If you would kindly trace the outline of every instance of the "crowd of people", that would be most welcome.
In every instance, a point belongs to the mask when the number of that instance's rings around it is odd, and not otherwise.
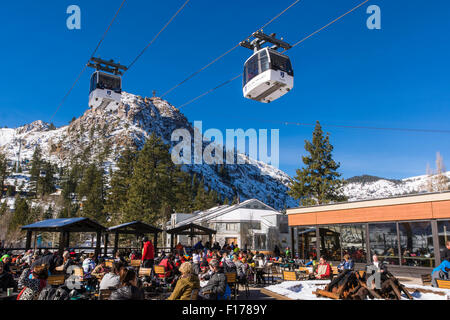
[[[112,291],[108,299],[115,300],[140,300],[145,298],[145,293],[153,289],[162,287],[167,289],[167,300],[190,300],[201,299],[214,300],[227,299],[231,293],[231,289],[227,282],[226,273],[234,273],[239,284],[265,284],[266,280],[264,276],[267,271],[266,266],[276,263],[283,267],[310,267],[309,279],[333,279],[332,265],[322,255],[318,262],[312,255],[308,261],[290,257],[290,248],[282,251],[276,246],[272,256],[243,249],[232,243],[221,246],[217,243],[212,244],[199,242],[192,247],[185,247],[179,242],[171,253],[162,251],[157,255],[151,241],[145,236],[142,240],[142,251],[116,252],[112,258],[83,252],[77,253],[67,248],[62,254],[45,250],[41,253],[30,250],[21,254],[13,254],[9,252],[0,252],[0,291],[12,290],[18,293],[17,300],[46,300],[58,297],[62,299],[93,298],[95,294],[104,290]],[[49,276],[63,274],[72,277],[76,269],[81,270],[80,287],[70,288],[65,284],[58,288],[54,288],[46,282]],[[450,267],[450,240],[443,254],[443,262],[432,271],[433,287],[438,279],[448,280]],[[354,270],[355,265],[350,254],[345,254],[344,259],[337,267],[339,274]],[[376,254],[372,257],[372,266],[384,276],[387,272],[387,265],[379,260]],[[138,267],[151,269],[150,274],[139,276]],[[161,266],[165,272],[155,273],[154,266]],[[139,267],[132,265],[131,261],[139,261]]]
[[[237,281],[242,284],[255,280],[255,284],[265,284],[265,267],[272,259],[283,261],[283,256],[290,254],[289,247],[283,253],[277,248],[278,257],[274,258],[261,253],[239,248],[235,243],[220,245],[216,242],[203,244],[201,240],[192,247],[185,247],[180,243],[169,253],[162,251],[156,255],[153,243],[146,237],[142,238],[142,251],[117,251],[113,257],[108,257],[66,249],[62,254],[44,249],[42,253],[29,250],[20,254],[8,252],[0,253],[0,288],[5,291],[11,287],[18,295],[17,300],[48,300],[55,296],[55,292],[59,290],[61,299],[93,298],[94,294],[104,290],[113,291],[108,299],[115,300],[144,299],[145,292],[157,287],[168,288],[168,300],[202,299],[215,300],[229,298],[231,291],[225,273],[235,273]],[[76,269],[82,270],[80,279],[82,287],[69,288],[65,284],[58,288],[54,288],[46,282],[49,276],[63,274],[68,278],[73,277]],[[138,267],[151,269],[150,275],[139,276]],[[155,273],[153,266],[164,266],[164,273]],[[139,267],[130,265],[133,260],[140,260]]]

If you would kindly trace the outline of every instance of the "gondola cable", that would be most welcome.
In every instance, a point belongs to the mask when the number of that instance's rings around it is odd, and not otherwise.
[[[291,48],[292,48],[300,44],[311,37],[335,23],[344,17],[357,9],[366,3],[371,0],[366,0],[354,7],[353,8],[337,18],[333,20],[324,26],[320,28],[315,31],[294,44]],[[207,91],[198,96],[179,106],[179,108],[185,107],[185,106],[190,104],[204,96],[226,85],[239,78],[243,75],[241,72],[240,74],[235,76],[230,79]],[[282,53],[286,51],[285,49]]]
[[[123,0],[120,6],[116,12],[114,16],[109,25],[103,34],[103,35],[91,55],[87,63],[86,63],[81,71],[72,85],[59,104],[57,108],[53,114],[50,118],[49,122],[51,122],[56,114],[60,109],[64,103],[67,98],[70,94],[75,86],[78,82],[82,75],[84,73],[88,66],[89,61],[93,58],[99,48],[117,17],[124,5],[126,1],[127,0]]]
[[[182,81],[162,94],[161,97],[162,98],[180,86],[194,77],[198,74],[212,65],[227,55],[240,46],[240,43],[239,43],[233,47],[217,57],[203,67],[193,73],[186,78]],[[257,30],[259,30],[263,29],[269,25],[276,20],[287,11],[295,5],[302,0],[296,0],[289,6],[275,16],[262,26]],[[242,41],[244,41],[248,40],[251,36],[251,35],[249,36]]]
[[[186,0],[185,2],[169,20],[163,27],[154,37],[147,45],[128,66],[128,70],[131,68],[144,53],[156,40],[160,35],[170,24],[175,18],[184,8],[189,2],[191,0]]]

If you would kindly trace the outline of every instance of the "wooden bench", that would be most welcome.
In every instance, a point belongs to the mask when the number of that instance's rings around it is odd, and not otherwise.
[[[283,280],[286,281],[297,281],[297,273],[296,275],[295,271],[287,271],[283,270]]]
[[[141,260],[131,260],[130,265],[130,266],[135,267],[140,267],[141,265]]]
[[[431,274],[424,274],[426,275],[421,275],[422,283],[422,285],[427,286],[431,286],[432,282],[432,279]]]
[[[332,266],[331,269],[332,269],[332,273],[333,275],[337,275],[339,273],[338,268],[337,266]]]
[[[63,274],[61,275],[50,275],[47,280],[47,284],[57,286],[61,285],[65,283],[65,275]]]
[[[437,285],[438,288],[445,289],[450,289],[450,280],[444,280],[436,279]]]
[[[139,277],[150,276],[151,276],[151,273],[152,269],[150,268],[140,268],[138,273]]]
[[[238,291],[237,280],[237,274],[234,272],[224,274],[226,275],[227,283],[230,287],[231,291],[234,296],[234,299],[237,300]]]

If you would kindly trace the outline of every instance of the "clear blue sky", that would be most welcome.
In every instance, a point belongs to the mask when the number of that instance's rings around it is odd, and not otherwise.
[[[440,151],[447,164],[450,158],[450,134],[395,132],[325,127],[330,124],[433,129],[450,129],[450,94],[449,85],[450,63],[450,2],[442,0],[431,3],[417,0],[372,1],[289,52],[295,72],[294,90],[269,106],[242,98],[240,79],[182,109],[190,121],[203,120],[203,128],[256,128],[280,128],[280,168],[292,176],[301,163],[300,155],[304,154],[304,140],[311,138],[312,127],[285,126],[259,120],[306,122],[321,121],[335,147],[335,159],[341,162],[341,171],[345,177],[362,174],[369,174],[395,178],[424,174],[428,162],[434,167],[435,151]],[[39,119],[47,121],[85,63],[122,0],[80,0],[38,1],[24,0],[3,2],[0,9],[2,49],[0,54],[3,70],[0,99],[0,126],[15,127]],[[293,0],[272,1],[268,0],[226,1],[192,0],[184,10],[123,79],[124,91],[150,97],[153,89],[162,93],[208,62],[233,46],[290,4]],[[125,65],[130,62],[185,0],[153,1],[128,0],[97,54],[104,58],[115,58]],[[303,0],[263,31],[267,33],[276,32],[289,42],[294,43],[362,1],[355,0]],[[241,72],[243,63],[251,52],[239,47],[226,57],[166,97],[175,107]],[[80,116],[87,109],[89,76],[87,71],[53,121],[58,126],[67,124],[73,116]],[[82,15],[82,30],[66,29],[66,8],[72,4],[80,5]],[[382,30],[368,30],[366,26],[366,9],[372,3],[381,7]]]

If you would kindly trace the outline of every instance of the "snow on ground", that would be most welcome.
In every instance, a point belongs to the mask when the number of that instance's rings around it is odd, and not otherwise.
[[[305,281],[286,281],[276,285],[272,285],[264,288],[273,292],[287,297],[294,300],[332,300],[324,297],[319,297],[312,293],[318,289],[323,289],[331,281],[327,280],[309,280]],[[422,289],[437,292],[435,293],[422,293],[418,291],[411,294],[415,300],[450,300],[450,289],[442,289],[425,286],[408,284],[404,287],[414,289]],[[446,295],[436,294],[439,293],[445,293]],[[408,298],[404,297],[405,301]]]
[[[312,292],[318,289],[323,289],[331,281],[327,280],[310,280],[306,281],[285,281],[279,284],[266,287],[264,288],[278,294],[285,296],[291,299],[298,300],[329,300],[328,298],[318,297],[314,294]]]

